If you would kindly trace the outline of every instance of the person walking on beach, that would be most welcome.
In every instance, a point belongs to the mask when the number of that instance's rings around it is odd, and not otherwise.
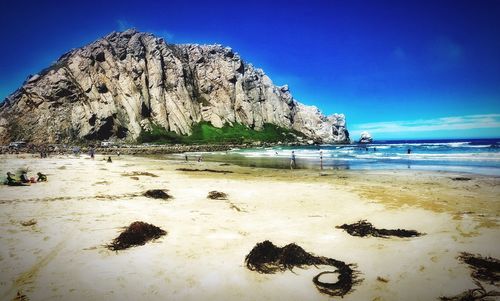
[[[92,148],[90,148],[89,152],[91,160],[92,159],[94,159],[94,156],[95,152],[93,146]]]
[[[320,151],[320,169],[323,170],[323,153],[324,152]]]
[[[291,156],[290,166],[291,170],[295,168],[296,168],[296,159],[294,151],[292,151]]]

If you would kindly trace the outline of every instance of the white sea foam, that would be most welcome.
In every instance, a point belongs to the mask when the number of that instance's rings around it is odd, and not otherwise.
[[[269,147],[249,149],[233,149],[227,152],[215,152],[207,153],[199,152],[191,154],[198,156],[202,155],[206,158],[213,155],[212,160],[223,160],[239,162],[243,160],[249,164],[273,166],[273,162],[279,162],[291,158],[293,150],[299,166],[314,168],[319,165],[321,154],[324,165],[333,167],[337,166],[341,167],[347,165],[347,168],[361,169],[370,168],[395,169],[416,165],[424,169],[465,171],[483,173],[487,168],[487,174],[500,174],[500,148],[490,146],[499,144],[495,141],[482,144],[469,144],[469,142],[403,143],[393,143],[361,145],[337,145],[303,146],[295,147],[289,146]],[[409,148],[411,153],[406,153]]]

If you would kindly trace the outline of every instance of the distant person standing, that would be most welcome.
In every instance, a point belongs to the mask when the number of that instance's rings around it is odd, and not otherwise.
[[[296,159],[294,151],[292,151],[290,161],[290,168],[292,169],[296,168]]]
[[[91,159],[94,159],[95,155],[95,151],[93,147],[91,149],[90,147],[89,154]]]
[[[188,157],[186,153],[185,156],[185,162],[188,162]]]
[[[407,154],[411,154],[411,149],[409,147],[407,150]]]
[[[320,151],[320,169],[323,170],[323,153],[324,152]]]

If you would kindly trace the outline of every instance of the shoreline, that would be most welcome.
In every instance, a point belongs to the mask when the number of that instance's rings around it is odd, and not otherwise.
[[[28,155],[1,155],[2,171],[30,166],[31,173],[41,170],[49,176],[49,182],[33,184],[29,187],[0,187],[0,260],[0,297],[9,301],[19,292],[34,300],[121,300],[125,299],[158,300],[168,299],[177,300],[221,299],[244,300],[306,299],[331,300],[330,296],[320,293],[310,279],[325,268],[295,269],[274,274],[261,274],[248,270],[244,264],[244,258],[256,243],[269,240],[278,246],[295,243],[318,256],[325,256],[356,265],[362,279],[343,300],[428,300],[443,296],[452,296],[475,286],[468,267],[456,259],[460,251],[500,258],[498,246],[500,204],[497,199],[500,192],[500,178],[466,174],[470,180],[453,180],[465,175],[461,173],[414,171],[313,170],[309,169],[289,170],[248,167],[212,162],[187,162],[126,155],[113,158],[113,163],[105,163],[106,156],[97,154],[95,161],[86,157],[56,156],[43,159]],[[165,236],[147,244],[118,252],[109,251],[104,246],[132,221],[142,221],[156,225],[167,231]],[[380,228],[417,230],[425,235],[415,238],[355,238],[334,226],[365,219]],[[173,198],[168,200],[151,199],[142,195],[147,189],[166,189]],[[229,195],[225,200],[207,200],[208,191],[223,191]],[[36,220],[34,225],[22,227],[21,222]]]

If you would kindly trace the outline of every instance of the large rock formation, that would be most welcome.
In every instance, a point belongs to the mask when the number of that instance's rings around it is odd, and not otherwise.
[[[365,144],[372,143],[373,141],[373,139],[370,133],[366,131],[364,131],[360,133],[360,136],[359,143]]]
[[[228,124],[240,123],[258,130],[266,123],[299,131],[318,142],[345,142],[349,140],[344,115],[324,116],[316,107],[303,105],[293,98],[287,86],[277,87],[264,72],[246,63],[230,48],[217,45],[172,45],[150,34],[128,30],[124,32],[114,32],[86,46],[66,53],[53,65],[28,79],[21,88],[6,98],[0,110],[0,142],[22,139],[35,143],[47,143],[89,140],[100,140],[114,138],[134,141],[143,130],[148,130],[155,124],[184,135],[190,134],[193,125],[202,121],[210,121],[216,128]]]

